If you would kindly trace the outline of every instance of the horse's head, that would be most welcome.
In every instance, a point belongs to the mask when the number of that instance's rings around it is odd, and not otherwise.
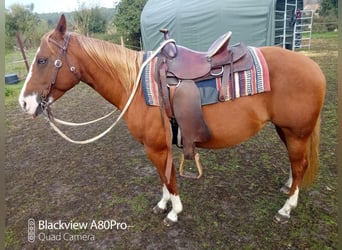
[[[45,34],[42,39],[41,43],[32,62],[29,73],[19,96],[19,102],[23,110],[29,114],[36,116],[45,110],[53,102],[63,95],[68,90],[80,81],[80,74],[78,65],[73,53],[69,50],[70,34],[66,29],[66,20],[64,15],[62,15],[54,31]]]

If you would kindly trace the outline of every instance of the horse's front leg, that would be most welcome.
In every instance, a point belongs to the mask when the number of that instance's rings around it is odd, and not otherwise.
[[[165,174],[166,166],[167,150],[154,150],[150,148],[146,147],[146,151],[153,164],[155,165],[157,169],[163,184],[162,191],[162,198],[153,209],[153,212],[157,214],[164,213],[167,211],[167,204],[170,200],[172,206],[171,211],[166,215],[168,216],[164,219],[164,223],[166,226],[170,226],[178,221],[178,215],[183,209],[180,197],[178,193],[176,179],[176,175],[174,166],[172,166],[171,174],[169,184]]]
[[[170,193],[166,185],[164,184],[162,189],[163,191],[162,197],[161,199],[153,209],[153,213],[158,214],[163,213],[167,211],[167,204],[170,200],[171,202],[172,208],[165,219],[164,218],[164,223],[167,227],[172,225],[178,221],[178,215],[183,209],[181,201],[179,195]]]

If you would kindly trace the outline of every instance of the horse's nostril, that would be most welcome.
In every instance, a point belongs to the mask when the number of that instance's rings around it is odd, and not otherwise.
[[[22,103],[22,107],[25,111],[26,109],[27,103],[24,101]]]

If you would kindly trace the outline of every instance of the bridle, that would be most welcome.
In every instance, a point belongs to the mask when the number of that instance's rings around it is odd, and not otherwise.
[[[62,60],[61,60],[64,55],[65,59],[65,60],[69,68],[69,69],[77,79],[79,82],[80,80],[80,76],[75,67],[75,66],[71,65],[70,61],[68,59],[67,55],[67,51],[70,39],[70,34],[68,31],[64,39],[64,43],[65,44],[61,45],[56,41],[50,37],[49,36],[48,41],[52,43],[59,48],[60,48],[57,59],[53,62],[55,67],[49,84],[47,88],[42,92],[40,106],[43,112],[46,112],[48,116],[50,116],[50,112],[48,106],[48,97],[51,92],[52,89],[56,82],[57,77],[59,70],[63,65]]]

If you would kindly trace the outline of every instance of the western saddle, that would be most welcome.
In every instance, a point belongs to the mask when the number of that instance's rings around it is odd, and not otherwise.
[[[200,175],[196,178],[199,178],[202,172],[198,156],[195,152],[195,143],[202,143],[210,140],[210,131],[205,121],[202,113],[200,92],[195,83],[199,81],[212,78],[222,77],[222,83],[219,92],[218,101],[226,101],[229,77],[234,84],[234,81],[234,72],[250,70],[253,64],[253,60],[246,46],[240,43],[236,45],[229,47],[228,46],[232,33],[228,32],[217,39],[209,48],[207,52],[198,52],[182,46],[177,45],[174,41],[166,44],[159,53],[154,76],[156,81],[160,84],[160,88],[161,105],[169,118],[175,118],[181,130],[183,147],[183,152],[185,159],[195,159]],[[167,28],[160,30],[164,35],[165,40],[170,39]],[[232,95],[234,98],[234,85],[232,83]]]

